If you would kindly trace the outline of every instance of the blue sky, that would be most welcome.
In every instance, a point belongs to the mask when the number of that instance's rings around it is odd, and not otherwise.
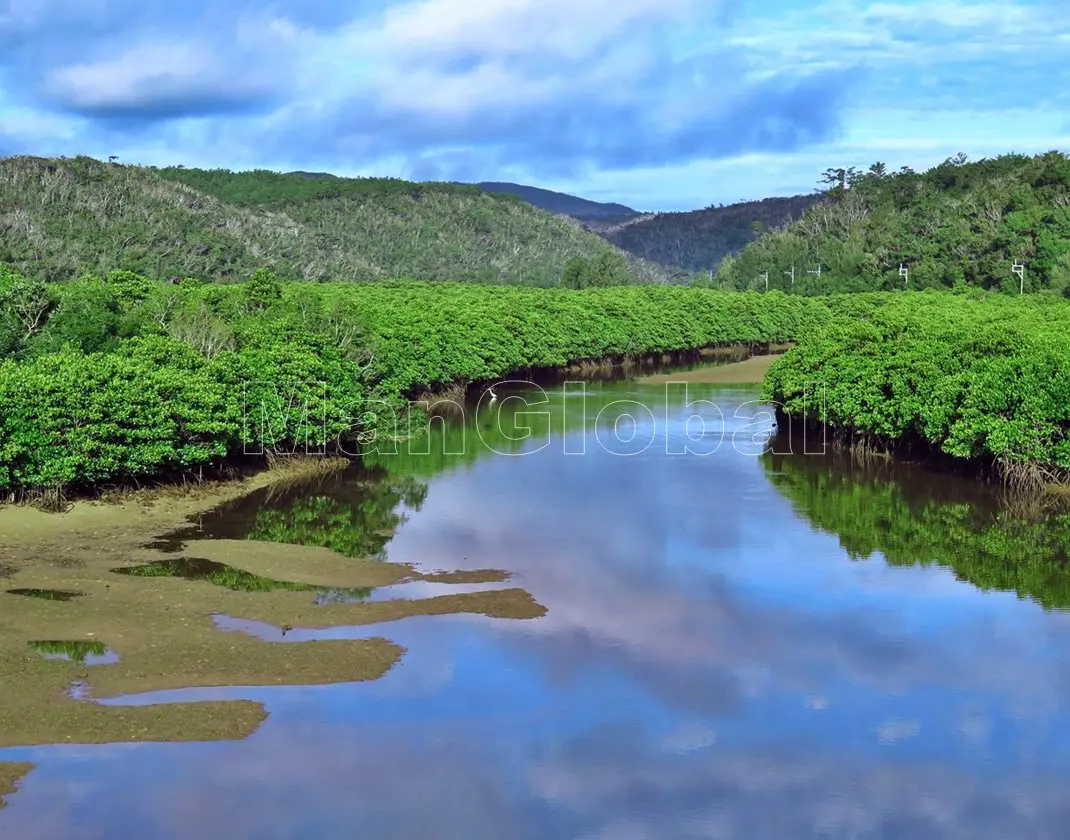
[[[1070,4],[1065,0],[887,2],[778,0],[744,3],[739,0],[286,0],[257,5],[219,0],[0,0],[0,153],[117,155],[125,162],[161,165],[321,170],[337,173],[465,180],[513,180],[652,210],[690,209],[708,204],[812,191],[825,167],[872,164],[926,168],[961,150],[976,157],[1070,148]]]

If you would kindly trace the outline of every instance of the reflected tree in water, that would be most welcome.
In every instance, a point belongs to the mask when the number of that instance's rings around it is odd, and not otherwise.
[[[187,539],[242,539],[326,548],[348,557],[382,559],[386,545],[406,518],[406,510],[419,510],[426,496],[428,486],[414,477],[394,475],[381,468],[356,465],[345,472],[307,483],[295,484],[284,492],[264,490],[222,506],[200,518],[197,524],[170,534],[153,547],[176,549]]]
[[[108,648],[103,642],[95,641],[65,640],[44,640],[42,641],[30,641],[28,645],[30,649],[46,657],[64,657],[75,663],[84,663],[89,656],[101,657],[107,654]]]
[[[837,536],[843,549],[855,560],[867,559],[879,554],[891,565],[937,564],[951,569],[958,578],[984,590],[1015,592],[1019,597],[1030,598],[1048,609],[1070,609],[1070,514],[1061,510],[1008,504],[987,487],[968,481],[942,476],[903,464],[860,464],[847,456],[775,455],[768,451],[761,459],[771,482],[814,527]]]

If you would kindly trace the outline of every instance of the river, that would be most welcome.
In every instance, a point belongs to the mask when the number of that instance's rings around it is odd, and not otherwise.
[[[1070,524],[1064,516],[1009,509],[976,485],[881,461],[859,463],[839,455],[770,453],[771,420],[752,386],[646,384],[627,380],[498,388],[499,399],[433,430],[412,452],[381,453],[340,475],[279,493],[259,492],[207,514],[163,548],[177,558],[203,556],[213,540],[290,541],[410,564],[425,572],[501,569],[508,580],[413,581],[392,587],[233,595],[300,599],[323,611],[463,591],[523,588],[546,612],[533,618],[471,614],[413,615],[377,624],[292,627],[227,614],[225,599],[206,605],[220,639],[262,644],[283,662],[310,639],[389,639],[405,652],[379,679],[322,684],[174,687],[104,700],[110,707],[244,699],[263,704],[268,717],[245,737],[188,743],[48,744],[0,748],[0,762],[31,764],[0,811],[0,838],[266,839],[617,840],[707,838],[1057,838],[1070,826],[1070,577],[1065,566]],[[116,657],[82,664],[87,677],[124,666],[118,644]],[[44,604],[58,615],[79,600]],[[153,585],[189,585],[179,574]]]

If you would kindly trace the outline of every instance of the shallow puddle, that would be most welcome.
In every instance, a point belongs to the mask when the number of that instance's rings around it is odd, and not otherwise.
[[[316,603],[322,606],[339,603],[374,603],[391,600],[416,600],[447,595],[455,595],[487,592],[514,586],[512,582],[494,583],[451,583],[416,580],[362,590],[358,596],[347,590],[334,589],[317,592]]]
[[[208,582],[227,589],[240,592],[270,592],[278,590],[336,595],[340,600],[344,598],[351,602],[357,602],[367,599],[372,592],[372,588],[336,588],[316,586],[304,583],[276,580],[262,576],[215,561],[197,557],[176,557],[131,567],[120,567],[112,569],[114,573],[129,576],[155,578],[167,577]]]
[[[62,601],[66,602],[81,596],[85,593],[75,591],[51,589],[29,588],[17,588],[6,590],[7,594],[17,595],[45,600]]]

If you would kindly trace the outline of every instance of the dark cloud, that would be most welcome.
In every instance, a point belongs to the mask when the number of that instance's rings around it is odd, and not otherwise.
[[[73,93],[56,96],[53,102],[74,114],[112,123],[112,128],[124,134],[140,128],[146,128],[157,122],[179,118],[211,117],[215,116],[236,117],[268,112],[274,103],[274,96],[268,91],[255,92],[242,87],[229,91],[223,83],[207,79],[197,84],[188,84],[162,79],[129,94],[107,98],[86,97]]]
[[[786,73],[755,83],[741,83],[727,97],[716,79],[741,70],[726,57],[694,60],[677,64],[662,62],[633,92],[628,102],[614,102],[586,90],[538,105],[505,102],[452,119],[407,113],[369,95],[346,102],[328,119],[299,118],[298,124],[262,138],[282,156],[302,142],[326,157],[355,153],[370,157],[385,156],[403,150],[413,155],[412,174],[450,180],[482,180],[509,166],[526,166],[548,175],[574,176],[584,167],[622,169],[724,157],[747,152],[789,152],[835,138],[848,96],[865,75],[857,71],[831,71],[809,76]],[[670,120],[663,115],[666,104],[680,103],[679,113]],[[466,151],[435,151],[442,147],[472,147]]]
[[[200,2],[184,4],[114,0],[92,3],[55,1],[25,6],[20,13],[0,14],[0,32],[6,44],[0,62],[0,92],[21,105],[109,122],[153,123],[184,117],[225,116],[240,117],[261,112],[286,92],[286,55],[279,55],[271,43],[257,44],[255,36],[268,22],[256,9]],[[85,139],[92,138],[100,128],[90,123]]]

